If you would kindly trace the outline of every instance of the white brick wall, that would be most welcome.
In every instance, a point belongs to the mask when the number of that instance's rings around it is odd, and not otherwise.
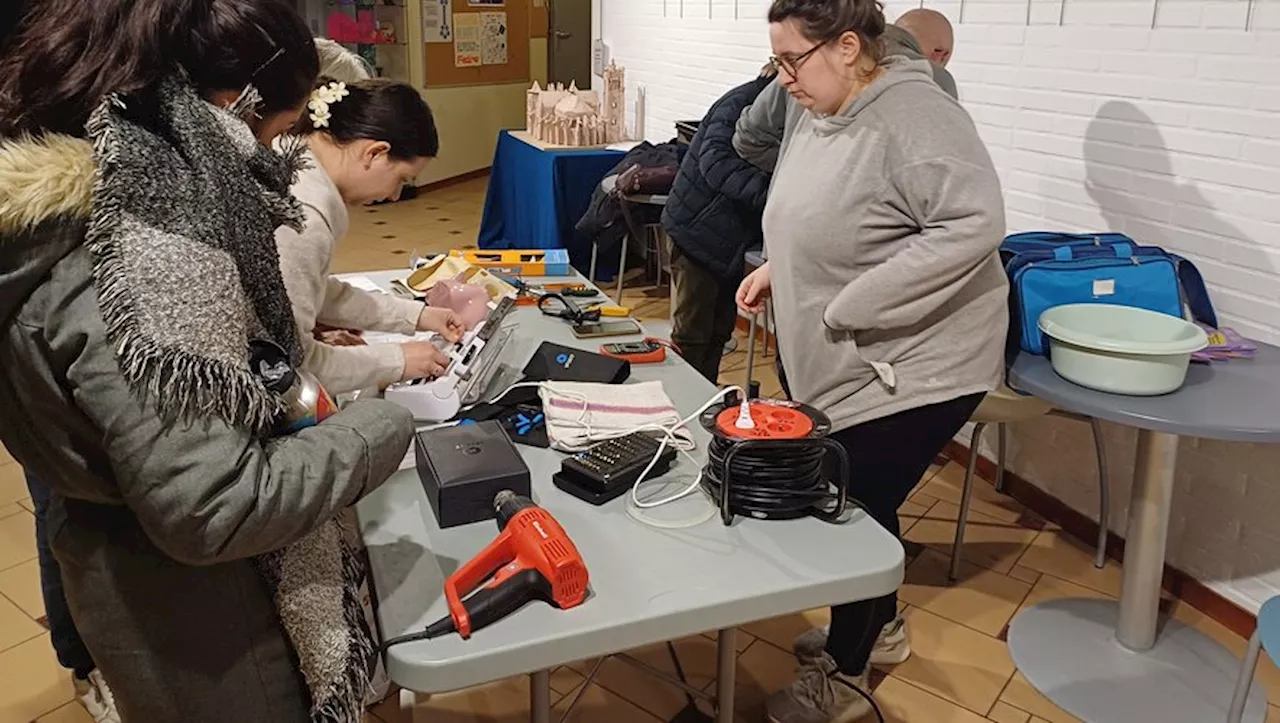
[[[1010,229],[1119,230],[1188,255],[1202,268],[1224,321],[1250,336],[1280,344],[1280,2],[1273,0],[956,0],[924,3],[946,13],[956,26],[957,46],[951,70],[993,156],[1005,188]],[[769,54],[764,0],[595,0],[598,34],[627,71],[631,98],[639,86],[646,88],[646,135],[652,142],[671,139],[675,120],[697,119],[723,91],[754,76]],[[1250,609],[1280,589],[1280,449],[1187,440],[1183,445],[1169,548],[1170,561]],[[1091,449],[1086,425],[1046,419],[1018,427],[1012,435],[1011,461],[1019,473],[1081,510],[1097,514],[1094,474],[1077,463]],[[1107,427],[1116,502],[1111,528],[1123,532],[1135,436],[1131,430]],[[888,1],[890,19],[919,2]]]

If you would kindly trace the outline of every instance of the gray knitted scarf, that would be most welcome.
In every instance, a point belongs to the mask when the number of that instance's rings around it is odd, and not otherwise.
[[[298,363],[301,357],[294,319],[280,271],[274,235],[281,224],[301,228],[302,210],[288,190],[302,164],[300,148],[279,155],[260,145],[243,120],[260,105],[252,86],[226,111],[206,103],[182,79],[171,79],[144,97],[105,100],[86,126],[98,169],[87,241],[92,252],[99,304],[121,368],[136,393],[150,398],[170,424],[197,423],[212,416],[259,436],[266,445],[283,403],[249,370],[249,340],[266,339],[276,342]],[[294,649],[311,696],[312,720],[325,723],[360,723],[374,650],[356,592],[360,563],[335,518],[285,549],[260,556],[256,561],[274,597],[283,628]]]

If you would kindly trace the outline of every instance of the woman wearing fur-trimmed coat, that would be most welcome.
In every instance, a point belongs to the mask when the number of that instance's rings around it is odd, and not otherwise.
[[[31,5],[25,31],[0,54],[0,369],[0,441],[24,467],[54,489],[49,534],[77,625],[99,668],[110,682],[122,720],[141,723],[360,722],[373,648],[354,585],[354,558],[336,518],[395,473],[413,432],[410,414],[385,401],[358,401],[320,423],[286,437],[275,434],[281,403],[248,364],[250,341],[273,341],[297,364],[301,355],[273,241],[278,225],[300,225],[301,210],[288,192],[297,157],[276,155],[265,145],[295,121],[318,73],[315,48],[304,22],[284,0],[93,0],[50,0]],[[93,30],[125,17],[110,37]]]

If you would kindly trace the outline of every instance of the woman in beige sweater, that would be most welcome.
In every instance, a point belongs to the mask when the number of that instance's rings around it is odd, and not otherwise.
[[[415,179],[438,152],[439,140],[430,109],[411,85],[375,79],[349,83],[326,80],[315,90],[300,123],[301,136],[307,144],[310,167],[300,174],[291,191],[303,204],[306,217],[302,232],[281,228],[275,236],[284,278],[305,351],[304,367],[315,375],[329,392],[336,394],[375,387],[380,388],[402,380],[433,377],[443,371],[448,360],[431,342],[417,342],[341,345],[322,342],[315,332],[323,327],[413,334],[418,331],[432,331],[453,342],[463,334],[463,324],[451,310],[428,307],[420,302],[362,290],[329,275],[334,246],[348,232],[348,206],[356,206],[396,197],[403,185]]]

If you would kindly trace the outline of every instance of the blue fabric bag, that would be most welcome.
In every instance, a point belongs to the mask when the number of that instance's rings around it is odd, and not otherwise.
[[[1179,259],[1157,247],[1140,246],[1121,234],[1073,235],[1037,233],[1012,235],[1000,249],[1011,284],[1011,339],[1016,332],[1019,347],[1026,352],[1043,355],[1047,346],[1038,326],[1040,315],[1049,308],[1072,303],[1094,303],[1130,306],[1183,318],[1183,294],[1179,280]]]
[[[1197,267],[1190,260],[1155,246],[1140,246],[1128,235],[1112,232],[1104,232],[1088,234],[1073,234],[1058,232],[1035,231],[1015,234],[1008,236],[1001,248],[1002,259],[1007,265],[1013,256],[1019,253],[1041,250],[1050,250],[1064,246],[1074,247],[1099,247],[1117,244],[1127,244],[1140,251],[1154,250],[1168,255],[1175,263],[1185,316],[1214,328],[1218,328],[1219,324],[1203,278]]]

